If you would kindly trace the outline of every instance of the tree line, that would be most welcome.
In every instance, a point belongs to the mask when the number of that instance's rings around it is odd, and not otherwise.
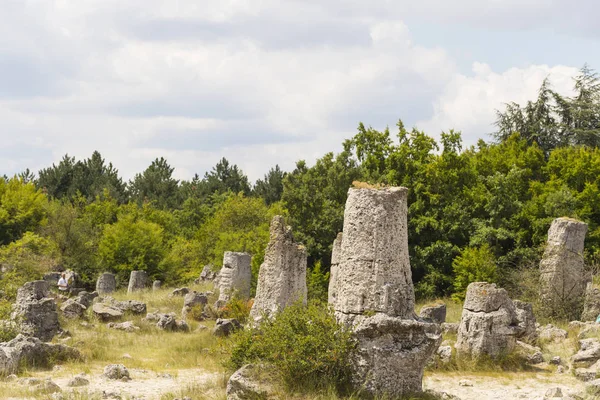
[[[462,297],[467,284],[478,279],[509,284],[517,271],[537,266],[552,219],[566,215],[589,223],[585,254],[587,265],[596,265],[600,252],[600,85],[597,75],[586,66],[575,79],[575,96],[566,97],[552,91],[549,79],[543,82],[537,99],[522,106],[512,103],[498,113],[494,140],[463,148],[461,133],[452,130],[441,133],[439,141],[417,129],[408,130],[400,120],[394,133],[360,124],[355,135],[344,142],[341,153],[327,153],[310,166],[302,160],[288,173],[276,166],[252,186],[241,169],[224,158],[209,172],[185,182],[173,179],[173,169],[164,158],[154,160],[148,168],[126,183],[115,168],[97,152],[82,161],[66,155],[61,161],[34,174],[28,170],[16,176],[0,179],[0,261],[3,273],[0,288],[9,300],[20,282],[55,268],[72,268],[91,286],[99,272],[114,271],[123,284],[131,270],[145,269],[152,277],[173,285],[197,277],[205,264],[220,268],[223,251],[247,251],[253,255],[253,269],[256,277],[268,239],[269,222],[274,215],[283,214],[309,253],[309,292],[312,297],[325,298],[332,243],[343,224],[343,213],[348,190],[355,181],[409,187],[409,252],[417,295],[423,298],[452,295]]]

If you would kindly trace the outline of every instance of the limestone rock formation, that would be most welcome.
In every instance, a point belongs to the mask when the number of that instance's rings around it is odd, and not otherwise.
[[[368,313],[384,313],[388,315],[403,318],[415,318],[414,308],[415,302],[408,249],[407,208],[407,188],[365,189],[357,189],[351,188],[348,193],[344,216],[343,240],[336,281],[337,289],[333,306],[339,320],[352,323],[355,317]]]
[[[517,337],[524,329],[518,325],[516,308],[505,290],[497,287],[493,284],[482,282],[475,282],[468,286],[458,333],[457,341],[455,346],[459,355],[474,358],[485,356],[493,358],[512,352],[516,344]]]
[[[60,308],[64,316],[69,319],[78,318],[82,316],[86,312],[87,307],[81,304],[74,299],[68,299]]]
[[[600,314],[600,288],[595,287],[591,282],[587,286],[585,296],[583,313],[581,317],[581,321],[595,321]]]
[[[559,343],[567,339],[568,333],[566,330],[556,327],[551,324],[538,328],[538,335],[539,339],[546,341],[552,342]]]
[[[581,310],[586,284],[584,272],[584,260],[583,256],[584,242],[587,231],[587,224],[568,218],[559,218],[554,220],[548,232],[548,238],[546,248],[540,264],[540,292],[546,314],[553,315],[562,310]]]
[[[184,304],[182,310],[182,318],[186,318],[189,312],[195,307],[199,307],[201,312],[203,311],[204,307],[208,302],[208,298],[207,298],[206,294],[197,292],[196,291],[192,291],[185,296],[184,300]]]
[[[121,330],[127,332],[134,332],[140,329],[140,328],[134,325],[133,321],[126,321],[121,323],[109,322],[107,326],[112,329]]]
[[[155,312],[151,313],[148,313],[144,320],[151,322],[156,321],[156,325],[158,329],[169,331],[180,331],[185,332],[189,331],[189,326],[185,321],[176,319],[176,313],[170,313],[166,314],[162,313]]]
[[[113,364],[105,366],[102,376],[107,379],[114,380],[122,380],[127,381],[131,379],[128,369],[122,364]]]
[[[423,307],[420,311],[419,316],[422,318],[427,319],[440,324],[445,323],[446,318],[447,308],[445,304],[441,303],[442,304],[427,305]]]
[[[19,334],[16,338],[8,342],[0,343],[0,376],[6,376],[18,372],[19,366],[26,365],[51,366],[51,363],[69,360],[78,360],[83,357],[78,350],[63,344],[57,344],[45,343],[34,337],[29,337]]]
[[[155,280],[153,283],[152,287],[153,291],[157,291],[157,290],[161,289],[162,285],[162,282],[159,280]]]
[[[95,303],[92,308],[93,312],[101,321],[105,322],[112,321],[120,319],[123,315],[123,311],[111,305],[103,303]]]
[[[81,291],[74,299],[75,301],[84,306],[88,309],[93,303],[94,299],[98,297],[98,292],[92,292],[90,293],[85,291]]]
[[[101,295],[113,293],[116,289],[116,279],[114,274],[110,273],[104,273],[98,277],[96,284],[96,290],[100,296]]]
[[[25,283],[17,292],[16,302],[13,307],[13,311],[11,315],[11,319],[19,324],[19,331],[27,336],[32,336],[38,338],[42,341],[49,341],[59,332],[60,328],[55,300],[50,297],[48,281],[41,280]]]
[[[335,281],[333,304],[337,320],[353,327],[357,345],[357,355],[353,362],[353,383],[356,388],[366,391],[369,396],[400,397],[409,393],[422,391],[423,370],[427,362],[441,343],[441,328],[439,324],[418,320],[414,311],[415,300],[408,251],[407,214],[407,188],[387,188],[382,190],[370,189],[350,189],[344,215],[343,237]]]
[[[533,310],[532,304],[524,302],[517,300],[513,300],[517,317],[517,321],[518,325],[522,328],[520,332],[517,333],[517,338],[522,341],[532,344],[536,342],[538,338],[537,330],[536,325],[536,319],[534,315]]]
[[[266,400],[279,398],[277,397],[269,383],[260,381],[256,377],[258,367],[252,364],[248,364],[236,371],[228,380],[226,391],[226,400],[240,400],[257,399]]]
[[[136,291],[144,290],[147,286],[148,276],[146,271],[131,271],[130,278],[128,288],[128,294]]]
[[[264,261],[260,268],[255,300],[249,316],[255,321],[260,320],[263,314],[270,315],[299,300],[306,302],[307,294],[306,276],[307,260],[307,254],[304,246],[297,244],[294,240],[291,228],[285,226],[283,217],[275,215],[270,226],[270,240],[265,252]]]
[[[213,331],[213,335],[218,336],[228,336],[232,333],[242,328],[241,324],[235,319],[217,319],[214,330]]]
[[[89,385],[89,381],[86,377],[86,375],[82,373],[82,374],[77,375],[70,379],[67,384],[68,387],[80,387]]]
[[[213,271],[212,265],[205,265],[201,273],[199,278],[194,282],[196,283],[200,283],[206,281],[212,281],[216,278],[217,274],[217,273]]]
[[[219,306],[224,306],[234,295],[243,300],[248,300],[250,296],[250,291],[252,275],[251,268],[251,257],[249,253],[231,252],[224,252],[223,266],[220,272],[219,289],[219,297],[218,302]]]
[[[354,374],[353,379],[356,386],[371,394],[399,395],[422,391],[422,382],[424,366],[440,344],[441,340],[440,328],[438,324],[394,317],[381,313],[361,320],[354,330],[355,336],[358,341],[358,355],[354,362]]]
[[[169,294],[169,297],[175,297],[180,296],[182,297],[186,295],[190,292],[189,288],[185,287],[181,287],[183,288],[177,288],[173,290],[171,294]]]
[[[330,271],[330,276],[328,290],[328,304],[334,304],[336,296],[337,286],[337,278],[338,268],[340,260],[343,237],[343,233],[339,232],[337,236],[333,243],[332,250],[331,262]]]

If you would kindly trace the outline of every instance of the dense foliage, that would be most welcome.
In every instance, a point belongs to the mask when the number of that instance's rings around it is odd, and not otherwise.
[[[201,178],[198,174],[189,181],[174,180],[172,167],[162,157],[125,184],[116,169],[95,151],[89,159],[78,161],[69,156],[34,175],[28,170],[15,177],[0,179],[0,260],[4,274],[0,289],[12,294],[14,289],[5,285],[8,278],[14,283],[55,268],[69,268],[78,272],[89,285],[101,271],[118,272],[122,283],[131,269],[146,269],[152,277],[173,285],[197,277],[205,264],[220,268],[224,251],[246,251],[252,253],[254,278],[262,261],[271,218],[277,214],[284,215],[309,253],[309,291],[312,298],[325,300],[332,242],[342,227],[347,191],[354,181],[409,187],[409,252],[418,297],[453,295],[460,298],[469,282],[484,279],[508,285],[515,272],[537,265],[551,220],[562,215],[580,219],[589,224],[585,255],[587,264],[594,267],[600,255],[600,149],[600,85],[594,72],[585,67],[575,79],[575,95],[567,98],[553,91],[548,80],[543,83],[538,99],[522,107],[512,103],[498,113],[497,143],[480,142],[464,149],[460,132],[443,132],[438,140],[417,129],[407,130],[400,120],[394,133],[387,129],[380,131],[359,123],[357,134],[344,142],[340,154],[328,153],[311,165],[299,160],[294,170],[284,173],[277,165],[253,186],[241,169],[224,158]]]

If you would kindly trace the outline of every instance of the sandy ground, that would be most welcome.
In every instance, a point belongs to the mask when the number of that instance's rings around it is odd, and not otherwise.
[[[532,399],[541,400],[550,388],[560,387],[564,395],[582,393],[585,388],[585,384],[567,373],[563,374],[543,373],[536,374],[530,373],[508,373],[496,376],[473,375],[456,373],[430,373],[424,379],[424,388],[447,393],[457,396],[462,400]],[[464,380],[469,381],[473,386],[462,386],[458,383]]]
[[[129,369],[131,380],[126,382],[105,379],[99,374],[86,375],[86,379],[90,380],[90,385],[72,388],[66,385],[73,376],[53,373],[36,374],[37,378],[50,378],[62,389],[63,393],[76,392],[91,394],[112,394],[127,398],[139,400],[151,400],[160,399],[162,395],[170,393],[178,395],[181,390],[193,385],[207,386],[209,388],[224,378],[217,374],[207,372],[201,369],[192,369],[180,370],[166,374],[159,374],[155,372],[135,369]]]

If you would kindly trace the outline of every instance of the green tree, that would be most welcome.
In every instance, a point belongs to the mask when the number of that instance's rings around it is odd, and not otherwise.
[[[453,267],[455,275],[454,286],[455,292],[452,297],[459,300],[464,300],[467,288],[470,283],[477,282],[497,283],[498,279],[498,274],[493,253],[487,245],[476,248],[466,247],[453,262]]]
[[[46,217],[46,211],[45,206],[47,202],[46,196],[31,183],[26,183],[16,176],[8,180],[0,179],[0,244],[5,244],[17,240],[22,237],[25,232],[30,231],[34,231],[40,227],[44,222]]]
[[[275,168],[271,168],[261,181],[259,178],[255,184],[253,191],[253,195],[263,198],[263,199],[267,205],[280,201],[283,193],[283,182],[285,174],[277,164]]]
[[[180,201],[178,187],[178,181],[171,176],[174,170],[162,156],[162,158],[154,160],[148,168],[142,173],[136,174],[134,178],[129,184],[129,190],[131,199],[139,204],[147,202],[151,202],[157,207],[163,209],[171,209],[176,208],[180,205]]]

